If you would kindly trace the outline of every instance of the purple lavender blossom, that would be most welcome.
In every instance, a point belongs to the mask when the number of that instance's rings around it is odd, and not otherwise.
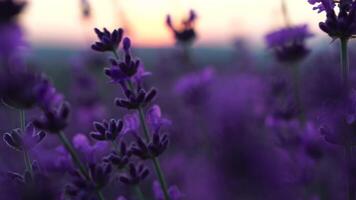
[[[326,18],[325,22],[320,22],[319,25],[320,29],[326,33],[333,38],[339,38],[348,39],[352,37],[356,32],[356,22],[355,18],[356,10],[356,2],[352,0],[345,0],[347,1],[342,0],[336,2],[332,0],[307,0],[312,5],[314,5],[313,9],[318,11],[318,13],[325,12],[326,14]],[[335,6],[338,5],[339,12],[336,14]]]
[[[190,10],[189,15],[187,18],[187,19],[182,20],[181,27],[182,28],[177,28],[174,26],[170,15],[167,15],[166,20],[166,24],[168,28],[172,31],[177,42],[177,43],[188,44],[192,43],[196,37],[196,33],[194,29],[194,25],[197,18],[197,16],[194,10]]]
[[[105,27],[102,32],[99,29],[95,28],[95,32],[97,36],[100,41],[97,42],[91,46],[93,50],[101,52],[110,51],[116,51],[122,39],[123,35],[123,30],[121,29],[114,30],[113,32],[109,32]]]
[[[308,55],[309,51],[305,44],[306,40],[314,35],[309,32],[307,25],[298,25],[300,26],[287,27],[267,34],[265,38],[268,48],[273,50],[276,57],[279,61],[286,62],[295,62],[301,60]]]
[[[46,135],[45,132],[36,130],[32,123],[28,123],[23,132],[19,129],[15,129],[13,130],[9,133],[5,133],[3,137],[4,140],[8,146],[16,150],[21,151],[28,151],[38,144],[43,140]]]
[[[44,111],[44,115],[39,119],[34,120],[33,123],[36,127],[42,130],[44,130],[50,133],[58,133],[66,128],[68,124],[68,119],[70,111],[70,108],[68,103],[62,103],[60,107],[56,108],[51,108],[50,110],[46,110]]]
[[[21,13],[24,8],[26,4],[27,3],[23,1],[7,0],[3,0],[1,1],[0,2],[0,23],[7,22],[11,21]]]
[[[149,170],[146,168],[144,164],[137,164],[131,163],[128,165],[129,171],[129,173],[120,175],[119,180],[123,183],[129,185],[136,185],[138,184],[145,179],[146,179],[149,174]]]
[[[213,80],[215,75],[215,70],[211,67],[207,67],[200,71],[194,73],[188,74],[187,74],[181,78],[176,82],[174,90],[176,94],[177,94],[182,97],[183,100],[186,104],[194,106],[199,106],[203,105],[206,100],[208,99],[209,95],[209,86]]]
[[[107,140],[111,141],[115,141],[116,139],[120,134],[123,128],[123,121],[121,120],[110,119],[112,120],[108,121],[104,120],[102,123],[98,122],[94,122],[94,124],[93,124],[96,131],[95,132],[91,132],[90,135],[93,139],[100,141]]]

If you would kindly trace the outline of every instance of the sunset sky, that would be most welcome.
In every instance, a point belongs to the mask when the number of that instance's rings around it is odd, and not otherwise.
[[[124,15],[130,27],[130,35],[138,46],[166,46],[173,43],[172,37],[170,33],[166,28],[164,24],[164,20],[167,13],[171,13],[174,21],[178,21],[191,9],[196,10],[199,18],[197,25],[198,35],[199,33],[198,45],[228,45],[231,40],[236,37],[245,37],[257,43],[262,41],[264,33],[269,30],[283,25],[283,20],[280,6],[282,0],[168,0],[90,0],[93,13],[93,18],[92,22],[82,23],[80,11],[80,0],[29,0],[29,4],[24,15],[22,17],[22,22],[25,27],[26,33],[30,42],[36,44],[46,43],[52,45],[84,45],[88,41],[93,40],[92,27],[107,27],[111,29],[121,26],[123,22],[122,15]],[[286,0],[290,16],[292,23],[296,24],[308,22],[313,32],[320,33],[317,27],[317,23],[322,20],[324,16],[313,11],[307,0]]]

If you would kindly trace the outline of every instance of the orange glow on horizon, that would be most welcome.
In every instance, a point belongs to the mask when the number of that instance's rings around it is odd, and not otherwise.
[[[94,40],[95,36],[93,32],[93,27],[106,27],[110,29],[129,24],[129,35],[137,46],[168,46],[174,44],[173,37],[164,24],[166,14],[171,13],[174,21],[178,23],[183,16],[185,16],[190,9],[196,10],[199,19],[197,24],[198,38],[197,44],[217,44],[226,45],[236,37],[243,37],[258,42],[263,41],[263,35],[268,31],[277,27],[283,26],[283,20],[280,8],[280,0],[271,0],[267,1],[255,0],[246,1],[240,0],[223,0],[219,1],[211,0],[153,0],[149,1],[145,0],[89,0],[91,4],[93,17],[91,23],[83,23],[80,11],[80,0],[65,0],[59,1],[37,0],[31,0],[25,14],[23,15],[22,20],[29,41],[34,44],[39,43],[45,43],[63,45],[72,45],[87,46],[87,43]],[[290,17],[294,23],[303,23],[308,22],[311,28],[315,32],[319,32],[317,25],[324,16],[313,11],[311,7],[306,0],[299,1],[291,0],[287,0],[288,7],[290,12]]]

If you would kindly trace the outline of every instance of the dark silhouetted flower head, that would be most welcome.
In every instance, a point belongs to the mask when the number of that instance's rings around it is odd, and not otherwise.
[[[156,89],[152,88],[151,90],[147,91],[146,90],[141,88],[136,93],[131,91],[132,90],[127,90],[125,93],[127,98],[126,99],[122,98],[116,98],[115,101],[115,105],[121,107],[129,109],[137,109],[140,107],[144,107],[150,104],[154,99],[157,94],[157,93]]]
[[[268,48],[273,50],[276,57],[279,61],[286,62],[292,62],[299,61],[305,57],[310,52],[307,48],[305,43],[308,38],[312,37],[312,34],[308,30],[307,25],[301,25],[299,26],[287,27],[273,32],[266,35],[266,41]]]
[[[22,151],[27,151],[33,148],[34,146],[42,141],[46,135],[45,132],[36,130],[32,123],[28,123],[24,131],[22,131],[19,129],[15,129],[13,130],[9,133],[5,133],[3,137],[4,140],[8,146],[15,149],[15,150]]]
[[[24,8],[26,4],[24,1],[8,0],[1,0],[0,3],[0,23],[4,22],[8,22],[11,21],[19,15]]]
[[[333,38],[342,38],[347,39],[352,37],[356,32],[356,2],[353,0],[342,0],[338,1],[328,0],[307,0],[310,4],[314,5],[313,9],[318,11],[319,13],[324,12],[326,13],[326,19],[324,22],[320,22],[319,25],[320,29],[326,33]],[[338,6],[339,11],[337,15],[336,11],[335,6]]]
[[[111,153],[111,154],[104,158],[104,161],[109,162],[113,165],[119,169],[122,169],[127,166],[127,165],[129,161],[130,155],[131,157],[131,152],[127,148],[125,143],[123,141],[120,146],[120,151],[119,153],[115,151]]]
[[[153,135],[152,133],[152,139],[148,143],[144,141],[141,137],[137,136],[136,141],[136,143],[132,144],[130,150],[132,154],[144,160],[152,158],[157,157],[160,155],[167,149],[168,145],[168,136],[169,135],[165,134],[154,133]]]
[[[110,177],[112,169],[110,164],[106,163],[102,163],[100,164],[90,164],[89,167],[89,174],[91,179],[95,184],[97,189],[101,189],[102,188],[108,184],[110,180]]]
[[[66,102],[61,104],[62,105],[57,108],[53,108],[49,110],[45,110],[43,115],[42,118],[34,120],[33,125],[34,123],[34,126],[42,130],[44,130],[51,133],[58,133],[63,130],[67,127],[70,110],[69,104]]]
[[[108,31],[105,27],[102,32],[99,29],[95,28],[95,32],[99,40],[100,41],[96,42],[91,46],[93,50],[102,52],[109,51],[116,51],[122,39],[123,35],[123,29],[120,28],[115,30],[112,32]]]
[[[181,27],[177,28],[173,26],[172,20],[170,15],[167,15],[166,20],[166,24],[170,30],[174,33],[175,38],[178,43],[188,44],[192,42],[193,42],[196,37],[196,33],[194,29],[195,22],[197,17],[195,12],[192,9],[189,13],[189,15],[186,19],[182,21]]]
[[[95,132],[91,132],[90,134],[93,139],[101,141],[105,140],[114,141],[118,137],[121,132],[123,128],[123,121],[121,120],[110,119],[112,120],[108,121],[104,120],[102,123],[98,122],[94,122],[94,124]]]
[[[129,173],[120,175],[119,179],[122,183],[130,185],[136,185],[140,183],[142,181],[149,175],[149,171],[145,166],[144,164],[138,164],[130,163],[128,167],[128,172]]]

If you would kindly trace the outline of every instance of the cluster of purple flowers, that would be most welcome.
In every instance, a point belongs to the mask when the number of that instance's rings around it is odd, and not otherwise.
[[[1,130],[3,141],[0,145],[0,199],[19,200],[148,200],[181,200],[185,199],[200,200],[232,199],[267,200],[354,200],[356,196],[356,166],[353,150],[356,143],[356,92],[352,87],[356,80],[354,69],[342,71],[345,75],[341,81],[334,66],[338,65],[337,52],[328,52],[323,49],[306,59],[311,50],[306,41],[313,36],[306,25],[287,25],[266,35],[265,40],[267,46],[277,59],[260,62],[243,40],[239,40],[238,63],[218,64],[200,69],[182,68],[178,74],[167,69],[187,58],[173,56],[166,61],[158,57],[158,62],[164,64],[165,69],[151,68],[147,71],[142,61],[138,58],[132,41],[122,29],[94,29],[97,39],[91,46],[92,51],[81,54],[72,60],[71,81],[67,81],[67,69],[54,69],[57,77],[51,77],[29,65],[21,53],[25,44],[22,31],[17,20],[26,3],[14,0],[0,0],[0,105]],[[352,0],[309,0],[316,10],[327,13],[326,22],[320,23],[320,28],[334,39],[341,39],[341,65],[347,70],[348,52],[354,53],[354,47],[347,48],[347,41],[353,37],[356,3]],[[190,10],[189,16],[177,27],[167,15],[166,24],[178,43],[187,48],[196,38],[196,13]],[[80,0],[83,17],[92,17],[88,0]],[[64,70],[66,78],[59,77]],[[350,56],[352,64],[356,60]]]

